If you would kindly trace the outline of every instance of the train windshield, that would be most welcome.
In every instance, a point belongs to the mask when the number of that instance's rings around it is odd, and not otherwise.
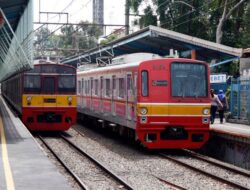
[[[59,76],[58,79],[58,92],[63,93],[61,92],[74,93],[76,92],[76,84],[75,75],[62,75],[64,76]]]
[[[34,93],[35,92],[40,92],[41,90],[41,80],[40,76],[30,75],[25,75],[24,78],[24,91],[28,93],[30,92]]]
[[[207,70],[206,66],[202,64],[194,63],[185,63],[175,62],[171,64],[171,95],[175,97],[205,97],[208,95],[207,92],[208,87]]]

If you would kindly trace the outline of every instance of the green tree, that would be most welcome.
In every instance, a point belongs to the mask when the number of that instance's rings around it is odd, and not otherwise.
[[[239,40],[237,46],[237,47],[248,48],[250,47],[250,21],[249,23],[250,19],[250,4],[248,4],[246,8],[246,9],[245,13],[246,12],[243,16],[242,27],[239,34]]]
[[[150,25],[155,25],[156,27],[157,23],[157,16],[153,15],[153,11],[151,7],[150,6],[146,6],[148,7],[144,9],[144,14],[139,20],[140,28],[146,27]]]
[[[61,29],[61,37],[63,41],[63,48],[65,49],[70,48],[76,51],[63,51],[63,56],[68,56],[74,52],[76,53],[81,50],[85,50],[93,48],[97,46],[98,44],[98,39],[101,33],[101,28],[98,26],[90,23],[86,21],[82,21],[76,26],[70,25],[72,26],[66,26]]]
[[[46,46],[50,45],[49,44],[49,42],[48,38],[51,32],[47,27],[45,28],[43,27],[39,29],[35,32],[35,36],[34,45],[37,47],[41,47],[39,48]]]
[[[112,34],[108,36],[107,35],[106,39],[101,40],[100,45],[104,45],[117,39],[118,39],[118,36],[116,34]]]
[[[233,0],[167,0],[151,0],[156,8],[156,9],[151,8],[152,12],[156,12],[159,19],[160,26],[164,28],[193,36],[212,41],[235,47],[249,47],[249,3],[248,5],[249,0],[241,0],[237,1]],[[146,2],[145,0],[130,0],[130,8],[136,12],[142,4]],[[149,22],[155,15],[152,15],[151,18],[144,16],[148,19],[141,19],[139,23],[141,27],[147,26]],[[149,13],[148,12],[144,10],[144,13]]]
[[[242,16],[242,12],[238,10],[242,9],[242,5],[248,0],[240,0],[239,2],[235,3],[234,2],[236,1],[230,0],[224,0],[224,3],[223,1],[219,1],[218,5],[222,5],[224,6],[223,11],[218,23],[216,30],[216,41],[217,43],[221,43],[222,42],[223,32],[223,27],[229,18],[229,17],[233,15],[234,12],[236,12],[237,16]],[[234,26],[233,26],[229,28],[236,27]],[[238,28],[240,28],[236,26],[238,25],[235,26]]]

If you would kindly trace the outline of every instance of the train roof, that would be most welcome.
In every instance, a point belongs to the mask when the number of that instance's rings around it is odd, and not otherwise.
[[[189,61],[195,62],[204,63],[203,61],[188,59],[184,58],[172,57],[163,57],[156,54],[146,53],[136,53],[132,54],[124,55],[114,58],[114,63],[101,66],[98,67],[96,64],[94,68],[93,65],[85,70],[82,70],[78,69],[77,72],[78,74],[85,73],[89,73],[97,71],[104,71],[112,69],[120,69],[132,67],[136,67],[137,66],[141,63],[145,61],[155,60],[166,59],[171,59],[174,61],[178,61],[182,60],[186,62]]]
[[[71,65],[60,63],[49,61],[42,61],[44,60],[40,61],[36,63],[32,64],[35,66],[44,65],[55,65],[67,67],[70,67],[75,69],[76,68]]]

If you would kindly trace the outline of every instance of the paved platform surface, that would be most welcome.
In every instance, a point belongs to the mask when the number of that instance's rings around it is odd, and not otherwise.
[[[217,132],[220,133],[232,135],[236,137],[242,137],[250,139],[250,125],[240,124],[231,123],[225,122],[222,124],[219,123],[219,119],[217,117],[213,125],[212,123],[210,126],[211,131]]]
[[[1,96],[0,97],[0,190],[64,190],[68,190],[72,189],[69,185],[65,178],[51,162],[37,143],[19,119],[18,117],[15,117],[7,107]]]

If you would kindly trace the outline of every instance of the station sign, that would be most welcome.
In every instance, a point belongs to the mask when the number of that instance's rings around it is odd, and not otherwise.
[[[210,83],[226,83],[226,78],[227,80],[226,75],[227,74],[212,74],[214,75],[210,75]]]

